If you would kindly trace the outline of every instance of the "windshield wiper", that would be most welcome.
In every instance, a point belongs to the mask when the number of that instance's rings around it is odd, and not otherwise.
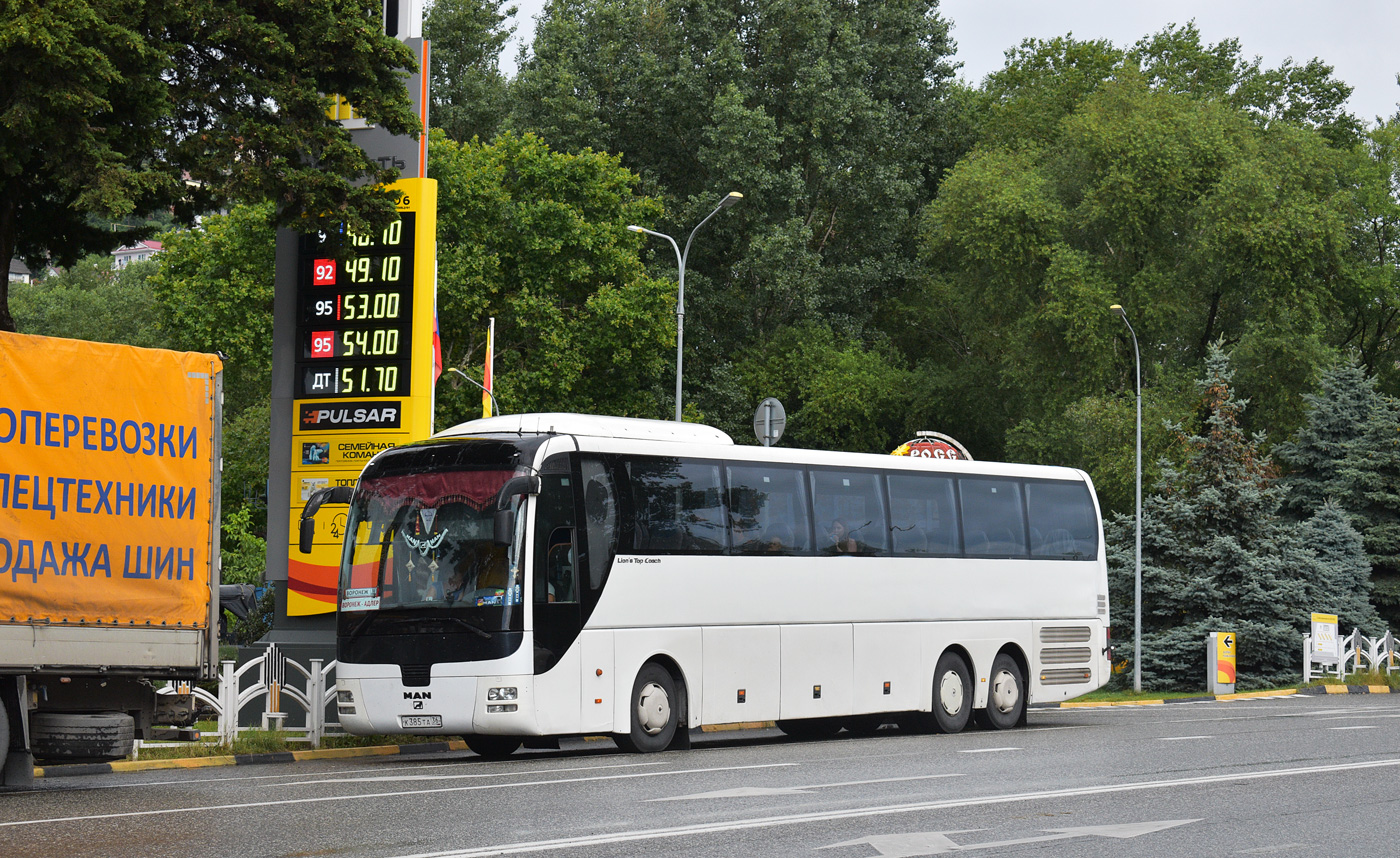
[[[484,639],[492,639],[493,634],[459,617],[449,615],[445,618],[450,620],[464,627],[470,631]]]

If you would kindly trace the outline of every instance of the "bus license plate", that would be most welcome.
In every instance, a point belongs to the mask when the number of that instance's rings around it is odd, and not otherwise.
[[[423,716],[401,716],[401,726],[405,728],[440,728],[442,725],[442,717],[439,715],[427,715]]]

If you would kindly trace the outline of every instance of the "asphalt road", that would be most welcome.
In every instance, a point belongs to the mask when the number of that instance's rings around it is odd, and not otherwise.
[[[888,728],[875,737],[796,742],[770,730],[697,735],[694,750],[649,756],[619,754],[608,740],[566,741],[561,751],[524,751],[505,762],[486,762],[468,752],[114,774],[43,780],[36,791],[0,794],[0,854],[42,858],[189,856],[360,856],[390,858],[541,854],[586,858],[605,856],[810,856],[814,858],[939,855],[968,852],[1000,856],[1392,855],[1400,851],[1400,810],[1395,787],[1400,777],[1400,696],[1337,696],[1272,698],[1128,708],[1033,710],[1026,729],[945,736],[903,734]]]

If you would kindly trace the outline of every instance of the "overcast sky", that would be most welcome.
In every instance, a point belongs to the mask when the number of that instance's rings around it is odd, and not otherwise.
[[[1172,23],[1183,24],[1194,19],[1205,41],[1211,44],[1230,37],[1238,38],[1245,56],[1260,56],[1269,68],[1290,57],[1301,64],[1316,56],[1334,67],[1336,75],[1355,89],[1348,107],[1366,122],[1395,114],[1400,96],[1395,74],[1400,71],[1400,0],[1167,0],[1163,3],[1132,0],[941,0],[940,11],[952,24],[962,76],[974,83],[1003,65],[1004,51],[1027,37],[1048,38],[1069,33],[1080,39],[1105,38],[1122,48]],[[517,39],[528,39],[544,0],[518,0]],[[514,74],[516,49],[512,44],[502,62],[504,72]]]

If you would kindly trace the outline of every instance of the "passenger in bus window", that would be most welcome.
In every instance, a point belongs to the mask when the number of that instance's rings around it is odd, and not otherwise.
[[[793,531],[791,527],[783,523],[775,523],[769,525],[765,530],[763,536],[763,550],[769,553],[783,553],[794,549]]]
[[[827,530],[827,534],[830,542],[826,549],[825,553],[835,553],[853,554],[858,553],[858,545],[856,540],[842,520],[838,518],[833,520]]]

